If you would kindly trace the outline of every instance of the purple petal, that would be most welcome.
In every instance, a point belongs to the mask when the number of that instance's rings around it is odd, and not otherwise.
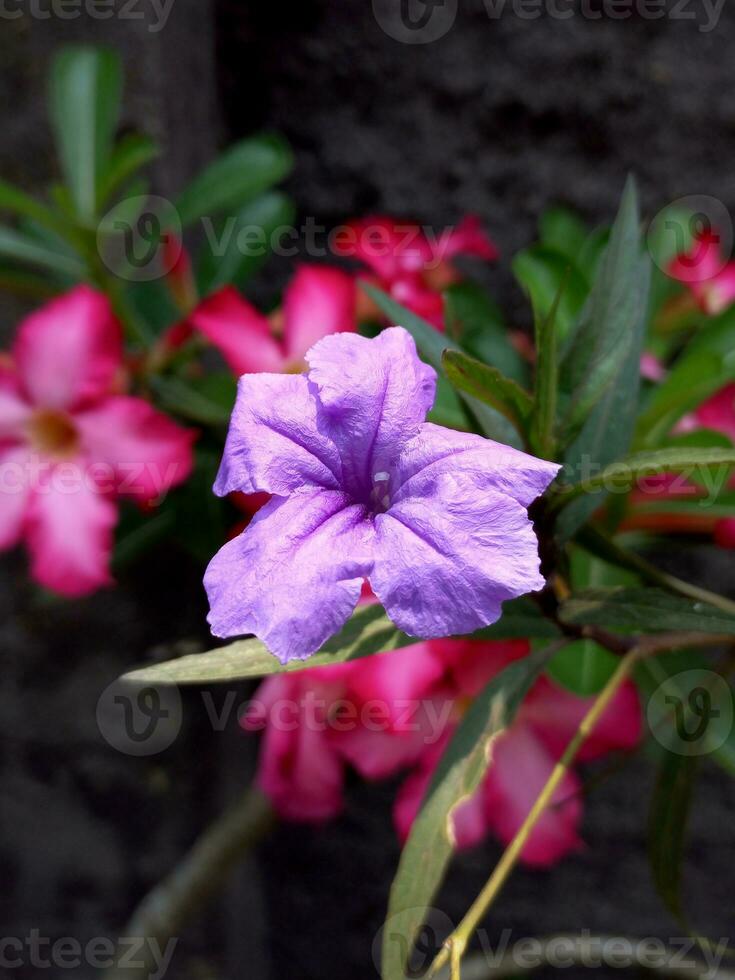
[[[463,433],[427,423],[421,427],[419,434],[406,445],[391,475],[391,501],[397,502],[411,496],[431,496],[433,486],[441,476],[459,471],[471,480],[479,490],[494,490],[507,495],[526,507],[544,492],[559,472],[560,466],[474,434]]]
[[[353,611],[360,594],[362,582],[372,567],[372,544],[374,533],[364,508],[337,491],[301,492],[288,499],[275,498],[261,509],[244,533],[224,546],[209,564],[204,581],[211,607],[209,619],[213,634],[224,637],[254,632],[282,662],[309,657],[344,624]]]
[[[215,492],[222,496],[234,490],[250,493],[261,491],[283,496],[304,488],[339,488],[341,478],[341,464],[336,446],[317,426],[318,404],[304,375],[280,375],[263,373],[245,375],[239,379],[237,399],[231,420],[222,461],[215,485]]]
[[[376,518],[375,563],[369,581],[392,621],[408,634],[425,638],[467,633],[500,619],[502,601],[542,588],[536,535],[524,509],[515,499],[491,489],[479,492],[473,481],[460,474],[443,473],[434,480],[432,497],[405,497]]]
[[[362,498],[370,492],[375,474],[389,470],[407,441],[417,434],[435,397],[436,373],[418,358],[414,341],[402,327],[385,330],[373,340],[354,334],[342,334],[326,337],[309,350],[306,358],[310,368],[308,377],[318,391],[318,397],[324,409],[326,427],[341,453],[346,488]]]

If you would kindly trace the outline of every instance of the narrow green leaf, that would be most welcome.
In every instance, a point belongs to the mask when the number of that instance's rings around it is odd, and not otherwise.
[[[532,444],[543,458],[553,459],[555,455],[555,436],[558,384],[558,359],[557,355],[558,339],[557,316],[568,278],[566,276],[560,284],[556,297],[547,316],[543,317],[536,310],[535,323],[535,336],[537,359],[534,387],[532,425],[531,434]]]
[[[122,137],[112,150],[109,163],[100,180],[98,191],[98,205],[102,205],[131,177],[143,166],[158,156],[160,152],[158,145],[150,138],[144,135],[135,133],[129,133]]]
[[[63,277],[78,280],[84,278],[85,272],[84,266],[77,259],[70,255],[62,253],[18,231],[4,227],[0,227],[0,256],[25,264],[29,264],[58,274]]]
[[[240,640],[209,652],[192,655],[133,671],[123,676],[128,681],[144,684],[201,684],[261,677],[339,663],[411,645],[418,641],[401,633],[390,621],[381,607],[376,605],[358,609],[338,635],[326,643],[320,652],[306,660],[294,661],[282,666],[261,642],[255,638]]]
[[[681,895],[682,872],[685,854],[686,831],[693,794],[693,790],[698,761],[695,757],[666,752],[660,767],[650,806],[648,836],[648,856],[656,888],[671,913],[681,921],[684,917]]]
[[[412,335],[419,351],[425,360],[441,374],[445,373],[443,368],[442,357],[445,350],[459,350],[458,345],[452,343],[428,323],[409,310],[399,304],[384,292],[368,282],[360,281],[360,288],[369,295],[393,324],[400,325]],[[520,449],[521,442],[514,428],[503,415],[476,398],[463,392],[462,397],[485,436]]]
[[[571,261],[575,261],[584,246],[589,234],[587,226],[577,214],[569,208],[558,206],[546,210],[541,217],[539,224],[540,240],[542,244],[561,254]]]
[[[236,380],[231,374],[217,373],[208,375],[196,382],[190,382],[178,377],[156,377],[151,379],[152,386],[163,407],[184,417],[206,425],[228,425],[234,403],[236,390]]]
[[[569,643],[552,658],[547,669],[548,674],[559,684],[580,697],[590,697],[599,693],[614,673],[619,663],[619,658],[592,640],[583,639]]]
[[[720,484],[724,484],[729,469],[735,465],[735,449],[731,447],[725,448],[701,448],[684,446],[680,448],[669,448],[636,454],[604,468],[601,473],[589,477],[568,492],[573,497],[583,493],[594,493],[601,490],[612,492],[629,492],[637,480],[662,473],[681,472],[696,478],[704,479],[704,471],[715,466],[720,471],[712,475]],[[711,484],[711,479],[706,479],[707,485]]]
[[[704,602],[683,598],[655,588],[630,588],[621,587],[610,589],[592,589],[574,595],[563,603],[558,616],[565,623],[579,625],[594,625],[627,631],[640,631],[646,633],[677,631],[690,631],[713,634],[735,635],[735,614],[726,612]]]
[[[533,404],[531,396],[514,381],[506,377],[496,368],[488,366],[460,351],[444,350],[442,362],[447,377],[457,390],[478,398],[505,416],[525,439],[527,434],[528,422]]]
[[[62,235],[66,232],[67,228],[66,222],[49,207],[37,201],[32,197],[7,182],[0,180],[0,210],[5,210],[17,215],[26,217]]]
[[[605,255],[600,265],[591,293],[573,333],[569,336],[562,363],[561,385],[570,398],[563,427],[572,439],[582,428],[592,410],[618,375],[622,364],[627,360],[636,335],[636,325],[641,313],[638,280],[641,249],[637,195],[634,182],[630,178],[624,192],[620,208]]]
[[[118,119],[122,89],[122,70],[119,57],[111,50],[87,47],[70,47],[62,49],[53,61],[50,77],[50,111],[62,168],[79,218],[88,222],[95,218],[98,186],[109,160],[111,146]]]
[[[556,324],[560,340],[567,338],[579,316],[589,292],[589,285],[567,256],[542,245],[534,245],[515,255],[512,264],[515,277],[530,297],[536,315],[547,320],[557,300],[561,295],[556,314]]]
[[[640,389],[640,359],[643,349],[647,325],[646,313],[651,264],[645,257],[640,260],[635,276],[636,318],[632,324],[628,354],[621,363],[608,390],[596,404],[578,435],[566,449],[564,456],[564,479],[573,481],[580,476],[582,467],[591,464],[602,466],[619,459],[629,452],[637,419]],[[573,503],[560,515],[556,530],[559,539],[563,541],[571,537],[601,503],[600,499],[590,495]]]
[[[178,199],[177,207],[182,225],[186,227],[201,218],[210,217],[227,210],[238,211],[255,197],[281,181],[287,176],[293,166],[293,156],[288,144],[280,137],[272,133],[244,139],[230,147],[191,182]]]
[[[510,341],[509,331],[499,308],[479,285],[466,281],[453,284],[445,291],[445,318],[447,326],[447,335],[457,340],[463,349],[483,362],[497,368],[506,376],[523,385],[527,384],[529,377],[529,366]]]
[[[204,229],[206,240],[201,249],[197,261],[197,280],[200,292],[204,295],[226,284],[242,285],[253,276],[270,255],[279,230],[292,225],[295,218],[295,205],[285,194],[273,191],[259,196],[239,211],[237,215],[215,222],[206,221]]]
[[[455,848],[452,818],[458,806],[475,792],[492,761],[493,745],[511,723],[525,696],[548,660],[549,650],[544,650],[509,666],[488,684],[469,708],[442,757],[402,853],[397,873],[391,889],[386,924],[383,931],[382,980],[405,980],[409,959],[420,929],[443,879]]]

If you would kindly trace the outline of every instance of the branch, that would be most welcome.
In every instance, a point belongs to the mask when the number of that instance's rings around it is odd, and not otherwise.
[[[257,790],[248,789],[230,808],[197,839],[191,849],[169,875],[146,896],[137,908],[124,931],[116,963],[106,975],[106,980],[134,980],[138,977],[147,979],[157,967],[156,957],[179,932],[191,915],[217,892],[239,861],[270,827],[273,821],[273,812],[267,799]],[[144,939],[138,948],[135,962],[121,963],[121,957],[124,952],[130,953],[123,939]]]

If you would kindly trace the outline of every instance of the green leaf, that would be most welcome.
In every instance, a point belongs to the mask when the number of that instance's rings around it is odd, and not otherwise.
[[[613,227],[608,247],[597,274],[591,293],[573,333],[568,339],[562,362],[561,385],[569,397],[564,426],[568,438],[573,438],[582,429],[590,413],[618,376],[636,341],[636,326],[641,314],[641,308],[640,285],[641,246],[637,195],[634,182],[630,178],[624,192],[618,216]]]
[[[107,166],[119,112],[122,89],[122,71],[119,56],[110,50],[87,47],[69,47],[61,50],[52,63],[50,79],[50,111],[62,168],[79,218],[86,222],[93,221],[96,211],[98,187]]]
[[[589,233],[586,225],[575,212],[565,207],[553,207],[544,212],[539,223],[540,238],[541,244],[556,251],[571,261],[575,261],[582,250],[588,238]]]
[[[384,292],[368,282],[360,281],[360,288],[372,298],[377,305],[393,324],[400,325],[411,334],[423,358],[440,374],[444,375],[442,357],[445,350],[460,350],[458,346],[452,343],[428,323],[409,310],[399,304]],[[485,436],[517,448],[520,448],[520,441],[514,428],[504,416],[478,399],[463,392],[462,397]]]
[[[467,414],[459,397],[452,385],[446,377],[439,375],[437,379],[436,396],[433,407],[427,416],[427,421],[440,425],[462,431],[469,431],[471,427]]]
[[[621,587],[610,589],[591,589],[572,596],[561,605],[558,618],[564,623],[578,625],[593,625],[622,630],[649,633],[676,631],[691,631],[710,634],[735,635],[735,614],[726,612],[707,603],[677,596],[660,589],[650,588],[629,588]]]
[[[85,274],[85,269],[81,262],[71,255],[63,253],[20,232],[6,227],[0,227],[0,256],[25,264],[29,264],[58,274],[65,279],[82,280]]]
[[[467,281],[450,285],[444,294],[447,335],[457,340],[463,349],[486,364],[496,367],[505,375],[523,385],[529,381],[529,366],[510,341],[508,329],[504,322],[501,311],[481,287],[474,283]]]
[[[151,379],[151,384],[160,402],[165,409],[178,414],[185,418],[207,425],[228,425],[236,393],[236,380],[230,373],[218,372],[190,382],[178,377],[156,377]]]
[[[514,256],[512,267],[517,280],[530,297],[536,315],[547,320],[559,296],[556,320],[559,341],[565,339],[570,333],[580,314],[589,291],[589,286],[579,271],[565,255],[540,245],[533,245]]]
[[[729,469],[735,465],[735,448],[701,448],[685,446],[679,448],[669,448],[636,454],[604,468],[601,473],[589,477],[569,490],[572,496],[604,490],[612,492],[627,492],[633,488],[636,481],[642,478],[664,473],[679,472],[686,473],[693,478],[704,479],[704,471],[712,467],[718,467],[719,472],[710,474],[710,479],[706,480],[708,486],[712,485],[712,478],[723,486]]]
[[[654,882],[658,892],[673,915],[681,921],[684,917],[681,896],[682,871],[685,854],[686,831],[691,804],[698,761],[695,757],[666,752],[660,767],[650,806],[648,836],[648,854]]]
[[[280,664],[263,643],[254,638],[240,640],[209,652],[191,655],[134,671],[125,675],[125,680],[145,684],[201,684],[261,677],[339,663],[412,645],[418,641],[401,633],[390,621],[380,606],[372,605],[357,610],[337,636],[328,641],[319,653],[305,660],[291,661],[285,665]]]
[[[493,745],[511,723],[525,696],[547,661],[550,652],[545,650],[510,665],[491,681],[474,701],[465,715],[440,761],[404,848],[391,890],[386,924],[383,931],[382,980],[405,980],[411,951],[434,898],[442,882],[455,847],[452,818],[457,807],[475,792],[491,763]]]
[[[560,304],[567,282],[566,277],[560,284],[559,291],[549,312],[545,319],[535,310],[535,339],[537,355],[532,414],[531,443],[542,457],[549,459],[555,458],[555,437],[558,385],[558,339],[557,318]]]
[[[49,207],[37,201],[32,197],[7,182],[0,180],[0,210],[5,210],[17,215],[29,218],[59,234],[65,234],[68,229],[65,221]]]
[[[578,435],[567,448],[564,457],[564,478],[573,481],[583,466],[591,463],[602,466],[621,458],[629,451],[635,428],[638,410],[640,387],[640,359],[644,345],[646,329],[646,300],[650,279],[650,262],[645,258],[640,261],[635,282],[637,301],[637,315],[632,324],[628,354],[620,364],[609,388],[593,409]],[[562,541],[570,538],[600,505],[600,499],[590,495],[571,504],[560,516],[557,526],[557,535]]]
[[[221,221],[208,223],[205,227],[206,242],[202,247],[197,260],[197,280],[200,291],[204,296],[226,284],[242,285],[254,275],[270,254],[278,229],[292,225],[295,219],[295,208],[293,202],[285,195],[279,192],[269,192],[258,197],[243,208],[234,216],[229,216]]]
[[[533,403],[530,395],[514,381],[506,377],[496,368],[485,365],[460,351],[444,350],[442,362],[447,377],[457,390],[478,398],[505,416],[515,427],[521,435],[525,437]]]
[[[537,604],[526,596],[503,603],[503,615],[499,621],[472,634],[471,639],[494,640],[503,640],[529,638],[551,640],[559,637],[561,632],[557,625],[543,614]]]
[[[552,678],[563,687],[581,697],[590,697],[599,693],[614,673],[619,663],[619,658],[592,640],[581,639],[568,644],[553,657],[548,666],[547,671]]]
[[[158,156],[160,152],[158,145],[147,136],[135,133],[129,133],[122,137],[112,150],[108,166],[102,176],[98,191],[98,205],[104,204],[111,196],[116,191],[143,166]]]
[[[280,137],[270,133],[242,140],[230,147],[191,182],[178,199],[177,206],[182,226],[187,227],[203,217],[210,217],[227,210],[238,211],[248,202],[285,178],[292,168],[293,158],[289,145]]]

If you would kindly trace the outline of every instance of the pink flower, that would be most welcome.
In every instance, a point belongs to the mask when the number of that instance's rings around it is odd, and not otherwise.
[[[491,832],[507,845],[517,832],[591,704],[591,699],[578,698],[544,677],[540,678],[527,696],[511,728],[495,742],[488,774],[473,798],[462,805],[455,816],[454,831],[459,849],[473,846]],[[550,806],[540,818],[521,854],[525,864],[547,867],[581,846],[578,830],[582,814],[580,778],[572,771],[567,773]],[[463,698],[474,697],[485,684],[511,661],[528,652],[524,641],[514,645],[451,640],[434,641],[431,646],[440,650],[453,675],[456,703],[461,706]],[[591,760],[614,749],[631,749],[640,738],[640,709],[635,687],[631,684],[623,687],[578,756],[579,761]],[[399,835],[405,839],[415,818],[446,743],[452,734],[449,728],[442,743],[428,749],[416,771],[405,782],[396,801],[394,816]]]
[[[669,275],[688,286],[697,303],[706,314],[715,315],[723,311],[735,301],[735,262],[729,262],[723,257],[720,247],[721,237],[713,231],[697,236],[691,250],[674,259],[668,269]]]
[[[491,678],[511,662],[528,654],[527,641],[495,642],[449,639],[420,643],[393,653],[269,678],[262,684],[242,725],[248,730],[264,729],[257,782],[284,819],[321,822],[337,815],[342,808],[345,765],[349,764],[367,780],[381,779],[414,765],[396,800],[394,816],[399,835],[406,838],[437,764],[463,712]],[[543,676],[533,687],[510,730],[496,742],[491,769],[477,794],[457,812],[455,826],[459,847],[470,847],[492,832],[506,844],[513,837],[592,702],[572,695]],[[524,849],[525,862],[545,867],[580,846],[579,828],[582,812],[579,777],[571,771]],[[640,708],[633,684],[624,687],[579,755],[583,762],[612,750],[633,748],[640,736]]]
[[[110,582],[109,563],[117,514],[115,498],[128,496],[145,505],[188,476],[192,467],[192,435],[142,400],[117,393],[116,387],[123,372],[123,352],[119,327],[105,296],[81,285],[29,316],[19,328],[8,365],[0,371],[0,548],[10,548],[24,538],[30,554],[32,576],[45,587],[68,596],[80,596]]]
[[[335,233],[334,252],[343,257],[357,258],[374,273],[366,276],[400,303],[443,331],[443,303],[441,291],[460,277],[451,260],[458,255],[471,255],[492,262],[498,257],[498,250],[482,229],[478,217],[471,215],[465,217],[456,228],[449,229],[437,237],[430,238],[420,226],[385,216],[370,217],[350,222]],[[380,313],[368,298],[360,294],[358,319],[380,318]]]
[[[259,372],[298,373],[304,369],[304,354],[320,339],[328,334],[355,331],[355,288],[353,280],[339,269],[323,266],[304,265],[299,268],[285,292],[283,308],[271,319],[258,311],[231,286],[224,287],[200,303],[190,316],[190,322],[218,348],[236,375]]]

